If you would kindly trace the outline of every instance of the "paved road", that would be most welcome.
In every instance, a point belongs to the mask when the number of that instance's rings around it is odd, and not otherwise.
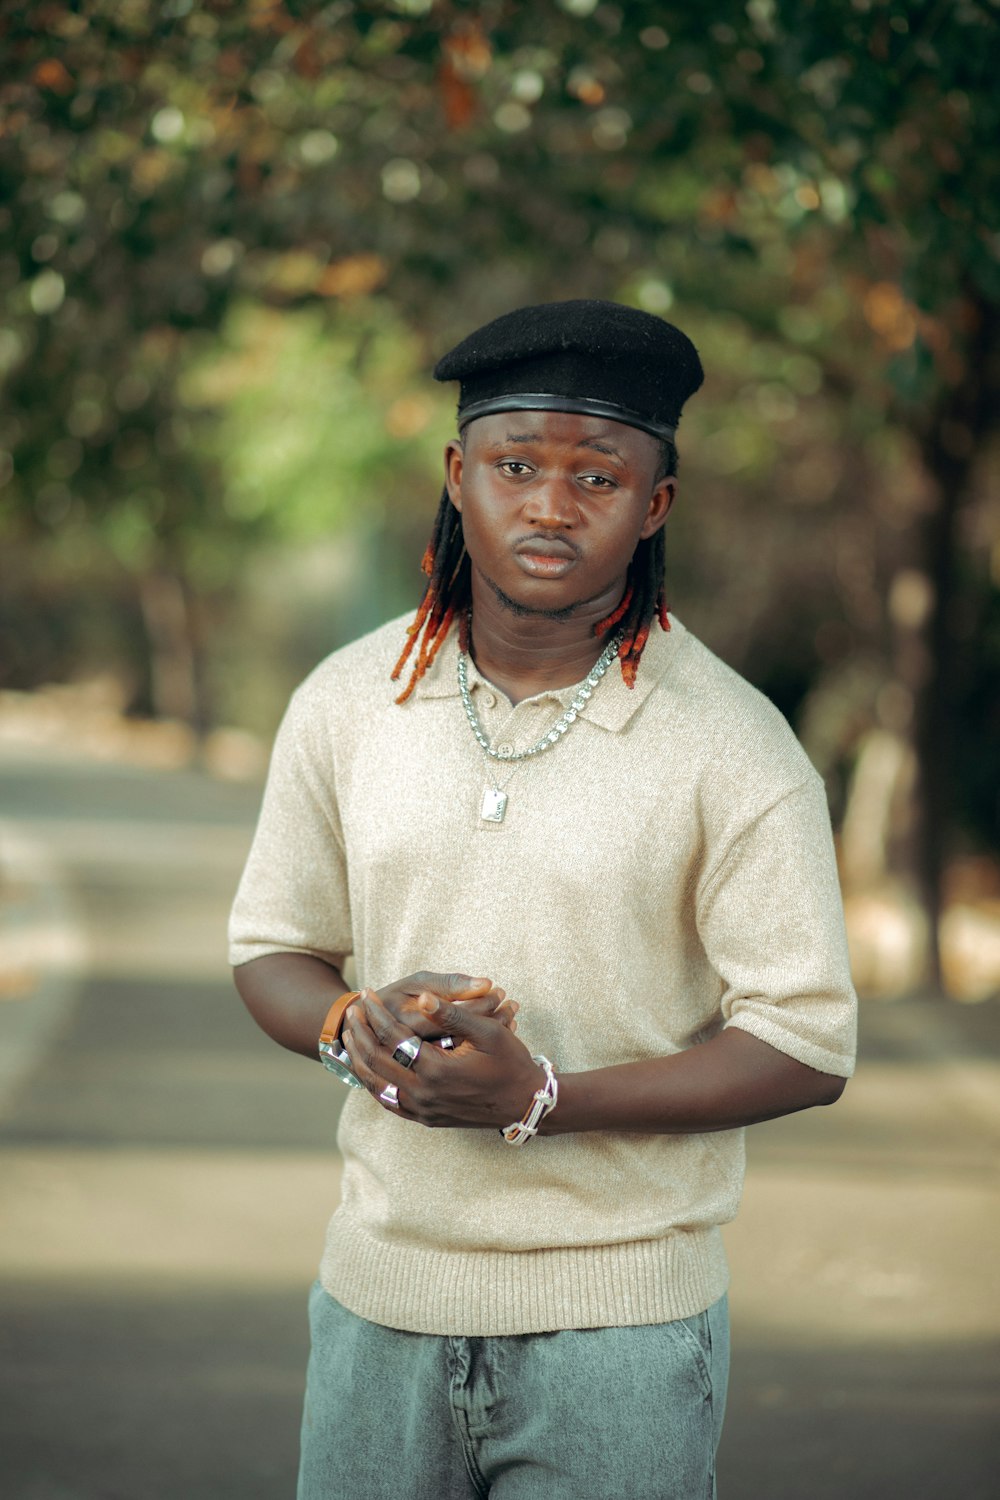
[[[304,1302],[339,1173],[333,1141],[339,1092],[321,1072],[281,1053],[256,1033],[232,995],[221,942],[225,911],[247,842],[257,793],[200,776],[21,757],[0,753],[0,857],[8,874],[0,904],[8,929],[0,983],[0,1493],[11,1500],[279,1500],[293,1495],[296,1433],[306,1347]],[[744,1213],[727,1236],[733,1263],[734,1369],[719,1485],[723,1500],[988,1500],[997,1494],[1000,1339],[997,1148],[1000,1143],[1000,1006],[948,1007],[911,1003],[865,1008],[863,1069],[838,1106],[754,1129]]]

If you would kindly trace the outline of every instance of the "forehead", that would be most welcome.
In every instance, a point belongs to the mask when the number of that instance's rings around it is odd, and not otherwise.
[[[463,431],[467,450],[483,451],[515,442],[528,447],[578,449],[603,453],[630,465],[644,465],[658,459],[657,441],[646,432],[609,418],[577,413],[542,410],[515,410],[481,417],[470,422]]]

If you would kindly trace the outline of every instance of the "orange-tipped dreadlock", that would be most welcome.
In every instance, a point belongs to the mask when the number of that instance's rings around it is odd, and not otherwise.
[[[471,599],[470,564],[466,553],[460,515],[443,491],[430,542],[420,565],[429,579],[415,617],[407,632],[406,644],[390,678],[396,682],[421,639],[407,685],[395,702],[405,703],[434,660],[453,622],[458,619],[460,648],[469,652]],[[655,617],[665,632],[670,629],[663,587],[665,552],[662,527],[653,537],[639,543],[630,565],[625,592],[616,610],[595,625],[595,635],[602,636],[617,626],[624,632],[618,652],[623,680],[629,688],[634,687],[642,653]],[[676,473],[676,455],[672,444],[665,444],[657,479]]]
[[[400,704],[406,701],[435,658],[457,614],[463,621],[464,650],[468,644],[466,619],[471,598],[469,578],[470,566],[465,550],[460,516],[443,490],[431,538],[420,565],[429,579],[414,620],[407,630],[407,641],[391,676],[392,681],[398,680],[422,633],[422,638],[407,686],[395,701]]]
[[[618,652],[623,680],[629,688],[634,687],[640,661],[653,619],[657,617],[664,632],[670,630],[663,585],[665,556],[663,528],[650,539],[639,543],[629,568],[627,585],[621,602],[611,614],[596,624],[595,635],[602,636],[617,625],[624,633]]]

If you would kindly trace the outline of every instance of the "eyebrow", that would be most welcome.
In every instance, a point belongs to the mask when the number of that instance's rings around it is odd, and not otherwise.
[[[614,447],[597,439],[582,439],[575,447],[589,449],[611,457],[624,464],[625,460],[620,452]],[[509,443],[525,443],[529,444],[543,440],[541,434],[535,433],[507,433],[503,441]]]
[[[613,446],[595,439],[587,439],[581,441],[577,446],[583,448],[588,448],[612,457],[623,463],[625,462],[621,453]]]

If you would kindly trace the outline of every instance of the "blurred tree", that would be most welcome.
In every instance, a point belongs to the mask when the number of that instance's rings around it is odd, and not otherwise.
[[[237,559],[280,525],[278,508],[240,503],[215,438],[217,401],[193,399],[188,370],[206,360],[243,302],[291,311],[309,303],[353,327],[390,302],[424,342],[424,359],[476,322],[522,300],[616,294],[666,314],[676,302],[703,346],[712,378],[703,411],[684,420],[707,504],[691,556],[701,590],[720,598],[713,639],[792,711],[804,700],[841,762],[869,722],[911,748],[918,769],[917,821],[907,850],[935,934],[947,827],[956,805],[949,726],[962,705],[980,729],[989,716],[969,706],[969,660],[979,649],[975,623],[991,615],[998,569],[977,481],[998,411],[998,36],[996,0],[722,0],[710,10],[648,3],[397,0],[397,4],[43,0],[0,11],[6,65],[0,93],[1,282],[10,317],[0,340],[7,404],[0,435],[0,517],[9,569],[30,544],[47,568],[79,569],[84,555],[135,582],[152,650],[158,707],[205,718],[198,686],[206,604],[225,587]],[[1000,807],[979,804],[1000,841]],[[356,337],[354,364],[364,378],[367,344]],[[304,518],[319,529],[328,513],[318,504]],[[724,522],[708,507],[724,497]]]

